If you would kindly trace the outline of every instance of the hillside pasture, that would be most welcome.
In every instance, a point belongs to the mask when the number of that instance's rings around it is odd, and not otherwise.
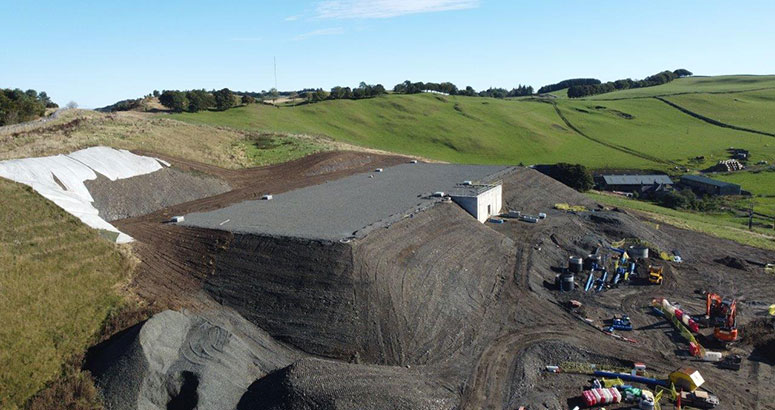
[[[80,355],[90,344],[110,311],[118,307],[121,301],[114,288],[130,269],[128,264],[115,245],[102,238],[98,233],[27,187],[4,179],[0,179],[0,253],[0,369],[0,408],[14,408],[22,406],[33,394],[58,377],[66,361],[73,356]]]
[[[507,164],[556,162],[558,158],[583,158],[584,162],[592,166],[621,165],[629,164],[632,160],[629,156],[606,147],[593,144],[567,127],[557,115],[551,104],[535,100],[501,100],[489,98],[454,96],[422,95],[390,95],[364,100],[337,100],[286,108],[277,108],[260,105],[253,105],[222,112],[181,113],[170,117],[191,123],[216,125],[257,131],[320,135],[351,144],[405,154],[417,155],[438,160],[460,163]]]
[[[775,75],[764,76],[754,75],[729,75],[725,76],[696,76],[677,79],[668,83],[657,86],[624,90],[587,97],[586,99],[598,100],[615,99],[641,98],[691,93],[732,93],[764,89],[775,89]]]
[[[693,166],[689,159],[699,156],[704,156],[709,164],[729,157],[727,150],[730,146],[741,147],[750,147],[757,161],[763,159],[771,162],[775,157],[775,138],[730,129],[712,125],[684,113],[656,99],[632,99],[613,101],[567,100],[557,104],[562,112],[574,125],[587,134],[611,143],[668,161],[687,166]],[[636,161],[628,168],[643,168],[642,161]]]
[[[775,88],[772,89],[730,94],[691,94],[670,96],[668,100],[688,110],[724,123],[775,134]]]

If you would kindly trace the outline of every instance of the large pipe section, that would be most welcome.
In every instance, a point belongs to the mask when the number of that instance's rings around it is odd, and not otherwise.
[[[595,371],[593,374],[597,376],[609,378],[618,378],[622,380],[640,383],[648,385],[656,385],[668,387],[668,382],[666,381],[623,373],[619,373],[603,371]]]
[[[671,304],[667,299],[662,299],[662,308],[669,313],[674,316],[680,321],[691,331],[695,333],[699,332],[699,325],[687,314],[680,309]]]

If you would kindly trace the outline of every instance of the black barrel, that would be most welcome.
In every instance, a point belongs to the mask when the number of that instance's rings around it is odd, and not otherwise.
[[[569,292],[574,290],[575,282],[575,277],[573,273],[568,272],[561,275],[560,282],[560,287],[562,291]]]
[[[568,268],[569,271],[575,274],[581,273],[583,269],[583,261],[581,257],[573,256],[572,255],[569,259]]]

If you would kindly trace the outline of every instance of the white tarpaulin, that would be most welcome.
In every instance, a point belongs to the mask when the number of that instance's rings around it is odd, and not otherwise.
[[[139,156],[125,150],[118,150],[107,147],[93,147],[67,154],[45,157],[0,161],[0,176],[30,186],[37,192],[53,202],[91,227],[118,233],[117,243],[131,242],[132,238],[120,231],[100,217],[97,209],[92,205],[93,199],[83,181],[96,179],[98,173],[112,180],[122,179],[154,172],[169,164],[151,157]]]

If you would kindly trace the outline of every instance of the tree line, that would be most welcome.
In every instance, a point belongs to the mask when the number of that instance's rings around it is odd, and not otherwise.
[[[57,104],[53,103],[45,91],[38,92],[32,89],[25,91],[18,89],[0,89],[0,126],[24,122],[36,119],[44,115],[46,108],[58,108]]]
[[[431,82],[426,83],[420,82],[412,82],[407,80],[394,86],[393,92],[399,94],[415,94],[425,92],[437,92],[452,95],[474,96],[498,98],[525,96],[533,95],[534,91],[532,86],[517,85],[519,86],[510,90],[502,88],[492,88],[477,92],[473,87],[468,86],[464,89],[460,89],[454,84],[450,82],[435,83]]]
[[[554,84],[546,85],[542,87],[538,90],[538,94],[543,94],[568,88],[572,86],[595,85],[601,84],[601,80],[590,78],[577,78],[575,79],[570,79],[559,82]]]
[[[250,104],[255,102],[255,98],[249,95],[245,95],[239,96],[227,88],[224,88],[219,90],[207,91],[203,89],[198,89],[186,91],[172,90],[165,90],[160,93],[154,91],[153,95],[158,97],[161,104],[167,108],[174,112],[183,112],[181,111],[195,112],[212,109],[221,111],[226,110],[239,104]]]
[[[568,98],[577,98],[621,90],[650,87],[668,83],[676,79],[692,75],[691,72],[685,69],[679,69],[674,71],[667,70],[648,77],[642,80],[621,79],[616,81],[597,84],[591,84],[573,85],[568,88]]]

